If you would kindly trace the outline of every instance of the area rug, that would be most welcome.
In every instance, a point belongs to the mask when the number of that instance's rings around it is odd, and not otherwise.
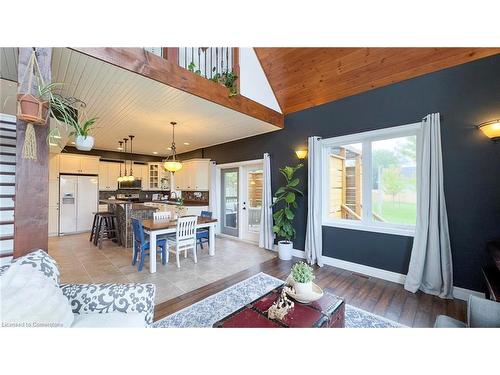
[[[260,273],[227,288],[160,320],[152,324],[154,328],[202,328],[211,327],[216,322],[284,283],[283,281],[264,273]],[[393,328],[406,327],[398,323],[368,312],[350,305],[346,305],[346,309],[345,324],[346,328]]]

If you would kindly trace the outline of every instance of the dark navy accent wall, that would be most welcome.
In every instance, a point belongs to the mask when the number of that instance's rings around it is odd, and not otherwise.
[[[485,258],[485,244],[487,240],[500,237],[500,143],[494,144],[473,126],[478,123],[500,117],[500,55],[491,57],[398,83],[295,113],[286,116],[283,130],[203,149],[203,156],[224,163],[261,158],[264,152],[270,152],[274,192],[281,178],[277,169],[285,165],[297,163],[294,151],[297,147],[305,145],[309,136],[317,135],[325,138],[418,122],[426,115],[433,112],[441,112],[442,142],[445,185],[454,268],[454,285],[482,291],[481,266]],[[404,274],[407,272],[413,238],[353,230],[323,227],[324,255]],[[304,248],[306,220],[306,198],[299,203],[296,221],[297,236],[294,247],[300,249]],[[306,167],[299,173],[306,184]]]

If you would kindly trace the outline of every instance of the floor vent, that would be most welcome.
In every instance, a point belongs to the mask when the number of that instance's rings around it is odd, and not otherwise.
[[[352,272],[352,275],[355,276],[360,277],[365,279],[369,279],[371,278],[367,275],[361,274],[356,272]]]
[[[4,114],[0,114],[0,265],[10,262],[13,256],[14,242],[14,216],[15,194],[16,150],[16,117]]]

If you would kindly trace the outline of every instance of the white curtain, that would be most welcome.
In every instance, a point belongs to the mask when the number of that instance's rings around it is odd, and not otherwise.
[[[321,184],[322,177],[321,162],[321,148],[320,137],[313,136],[308,138],[308,204],[307,223],[305,245],[305,252],[306,258],[309,264],[317,263],[319,266],[323,266],[322,257],[322,227],[321,218],[322,206],[321,208],[322,201],[321,197],[322,193]]]
[[[419,289],[423,292],[445,298],[453,298],[453,285],[452,262],[447,215],[443,184],[443,174],[440,127],[440,116],[438,112],[427,116],[423,119],[420,144],[418,151],[418,155],[421,162],[418,172],[417,213],[417,221],[408,273],[406,278],[405,287],[408,291],[415,292]]]
[[[209,211],[212,212],[212,217],[218,220],[220,216],[219,213],[219,201],[218,197],[219,197],[217,186],[217,169],[215,161],[211,161],[209,165],[209,180],[210,184],[209,189]],[[218,233],[218,227],[215,232]]]
[[[268,153],[265,153],[263,157],[263,180],[262,203],[260,227],[259,242],[259,247],[271,250],[273,249],[274,241],[274,234],[272,230],[273,226],[272,207],[271,177],[270,162],[270,157]]]

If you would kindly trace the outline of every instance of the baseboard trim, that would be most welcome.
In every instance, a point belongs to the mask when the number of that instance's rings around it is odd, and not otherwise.
[[[323,263],[327,265],[339,268],[373,277],[379,278],[388,281],[404,285],[406,277],[406,275],[373,267],[325,256],[322,256]],[[458,287],[453,287],[453,292],[454,298],[467,301],[470,295],[473,295],[481,298],[485,298],[485,294],[480,292]],[[293,249],[291,254],[295,257],[303,259],[305,258],[305,252],[301,250]]]

